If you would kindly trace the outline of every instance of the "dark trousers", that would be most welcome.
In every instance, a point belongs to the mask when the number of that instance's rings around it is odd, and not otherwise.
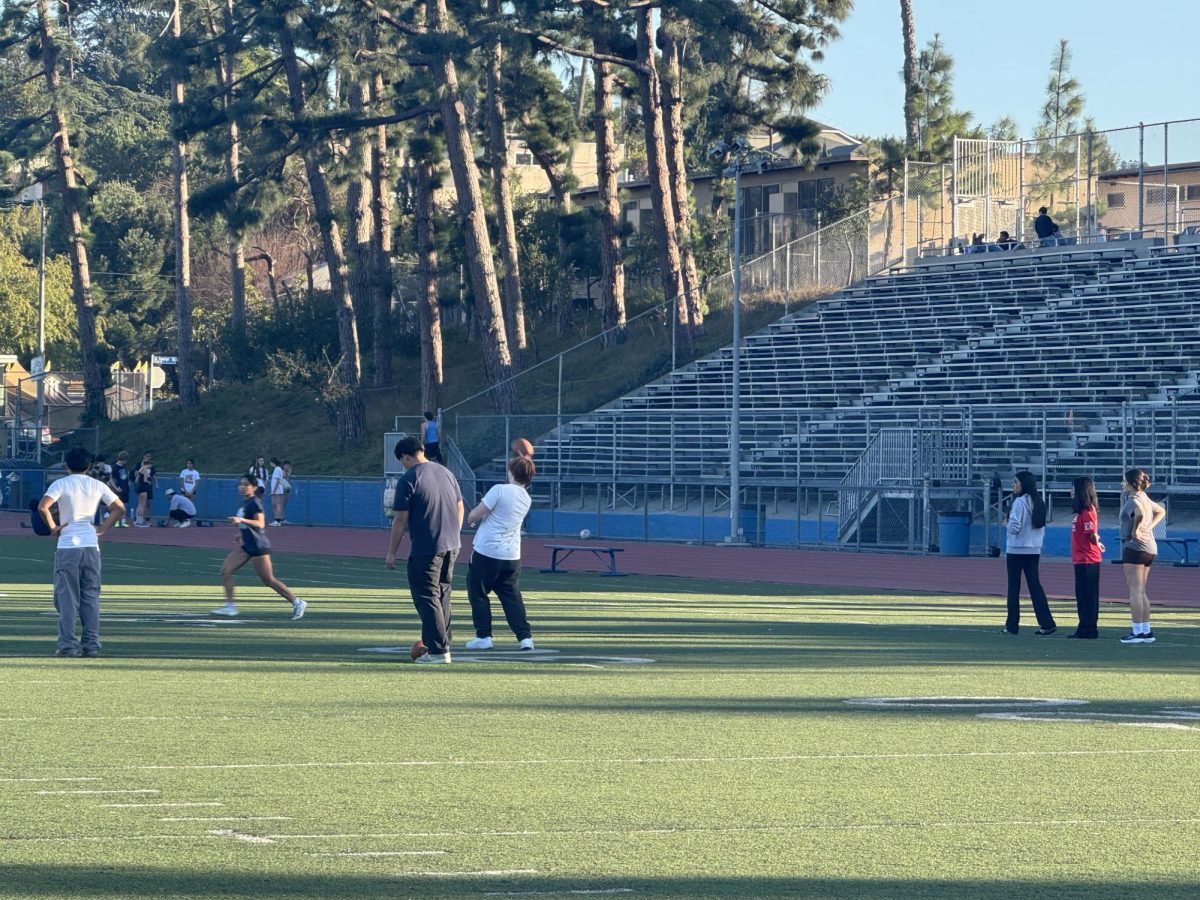
[[[519,586],[521,560],[498,560],[475,551],[472,556],[467,577],[467,586],[473,623],[477,637],[492,637],[492,615],[488,594],[494,592],[501,603],[507,623],[519,641],[532,636]]]
[[[420,556],[410,556],[407,562],[407,575],[413,602],[422,624],[422,640],[430,654],[439,655],[448,652],[451,638],[451,583],[457,551],[447,551],[439,554]]]
[[[185,522],[190,520],[193,517],[181,509],[169,510],[168,517],[179,522]]]
[[[1020,590],[1022,573],[1026,580],[1039,627],[1046,629],[1056,628],[1056,624],[1049,607],[1046,594],[1040,582],[1039,573],[1040,554],[1011,554],[1006,555],[1007,569],[1007,611],[1006,630],[1015,633],[1019,630],[1020,610]]]
[[[1080,637],[1098,637],[1099,590],[1101,563],[1083,563],[1074,565],[1075,590],[1079,623],[1076,632]]]

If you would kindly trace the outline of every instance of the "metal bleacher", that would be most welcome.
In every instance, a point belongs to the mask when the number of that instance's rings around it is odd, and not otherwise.
[[[1173,451],[1200,446],[1200,404],[1192,430],[1179,427],[1175,401],[1197,388],[1200,354],[1200,245],[1143,246],[1127,242],[1072,248],[1072,252],[987,254],[868,279],[746,338],[741,368],[743,481],[779,485],[841,479],[881,427],[960,427],[970,434],[975,475],[1017,466],[1055,464],[1058,475],[1118,470],[1128,453],[1123,404],[1142,404],[1144,423],[1171,414]],[[731,350],[727,347],[541,437],[538,469],[557,478],[719,482],[728,476],[728,421],[731,396]]]

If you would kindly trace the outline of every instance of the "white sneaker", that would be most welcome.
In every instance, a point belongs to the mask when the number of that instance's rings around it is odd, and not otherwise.
[[[278,520],[274,520],[269,524],[273,527],[280,527],[282,524],[282,522]]]
[[[294,621],[303,618],[308,603],[297,597],[296,601],[293,604],[293,613],[292,620]]]
[[[227,603],[216,609],[212,610],[212,614],[215,615],[229,617],[236,617],[239,613],[235,603]]]
[[[415,659],[414,663],[425,665],[437,665],[448,664],[452,663],[450,651],[443,654],[436,654],[427,653]]]
[[[472,650],[488,650],[493,648],[493,641],[491,637],[476,637],[465,644],[465,649]]]
[[[134,527],[141,528],[149,528],[150,526],[149,521],[134,521]]]
[[[189,520],[179,522],[178,527],[181,528],[187,528],[191,526],[191,521]]]
[[[535,649],[533,638],[527,638],[519,641],[519,649],[523,651],[531,651]]]

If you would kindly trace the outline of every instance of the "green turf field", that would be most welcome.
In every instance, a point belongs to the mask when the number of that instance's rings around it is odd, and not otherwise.
[[[243,573],[243,618],[232,624],[206,615],[220,599],[217,552],[109,544],[104,551],[103,660],[54,659],[49,541],[0,538],[0,897],[568,897],[693,898],[780,897],[1166,898],[1200,896],[1200,611],[1158,611],[1156,646],[1120,646],[1123,610],[1105,609],[1100,642],[1000,635],[1001,600],[883,595],[653,578],[527,575],[527,598],[540,652],[528,657],[457,654],[453,667],[417,668],[405,657],[359,650],[409,645],[419,631],[400,578],[375,560],[280,555],[276,571],[312,604],[302,623]],[[979,698],[848,705],[863,698]],[[471,636],[463,595],[457,642]],[[1030,697],[1086,704],[1019,705]],[[514,647],[498,620],[499,646]]]

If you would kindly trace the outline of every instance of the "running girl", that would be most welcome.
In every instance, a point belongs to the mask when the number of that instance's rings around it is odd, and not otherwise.
[[[223,606],[213,610],[213,614],[232,617],[238,615],[238,609],[234,600],[234,574],[249,561],[264,585],[272,589],[292,605],[293,612],[292,619],[297,621],[303,617],[308,604],[298,597],[281,581],[274,577],[270,555],[270,544],[264,533],[265,515],[259,498],[260,490],[248,474],[239,478],[238,489],[243,499],[243,504],[235,515],[229,517],[229,521],[239,527],[238,547],[229,553],[222,566],[221,575],[226,601]]]

